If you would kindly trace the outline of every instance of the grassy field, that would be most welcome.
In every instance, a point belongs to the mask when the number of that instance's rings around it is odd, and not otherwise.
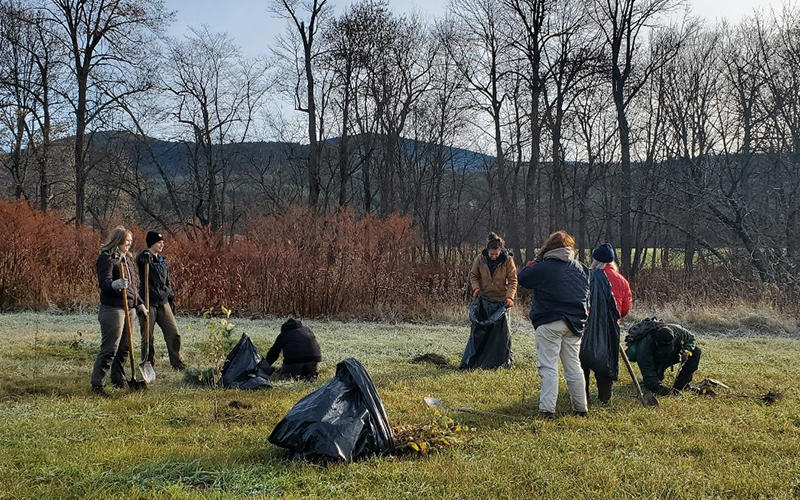
[[[570,416],[563,379],[559,401],[560,418],[550,422],[536,419],[538,388],[532,329],[518,314],[512,322],[516,368],[502,371],[466,372],[410,362],[415,355],[437,352],[457,365],[468,335],[468,326],[310,322],[323,348],[324,363],[319,383],[277,382],[272,390],[256,393],[192,388],[182,384],[180,375],[169,370],[161,337],[156,339],[158,382],[143,394],[116,393],[107,401],[89,395],[89,375],[100,337],[95,316],[22,313],[0,315],[0,498],[465,498],[563,499],[596,498],[800,498],[800,362],[800,339],[789,336],[745,338],[717,333],[697,336],[704,353],[698,376],[720,379],[738,392],[756,394],[777,388],[785,396],[772,406],[740,397],[703,398],[694,394],[662,399],[660,408],[642,408],[634,398],[629,376],[623,372],[610,407],[591,406],[587,420]],[[516,420],[466,413],[450,413],[457,422],[476,428],[470,441],[433,454],[372,458],[348,465],[325,466],[287,461],[285,452],[266,441],[274,426],[300,398],[326,382],[333,374],[336,362],[351,355],[361,361],[373,377],[392,425],[422,425],[434,418],[422,399],[431,395],[454,405],[513,414],[523,418]],[[199,319],[179,318],[188,364],[204,365],[200,347],[207,336]],[[264,352],[278,331],[279,321],[236,320],[236,333],[247,332]],[[230,408],[230,401],[246,402],[251,408]]]

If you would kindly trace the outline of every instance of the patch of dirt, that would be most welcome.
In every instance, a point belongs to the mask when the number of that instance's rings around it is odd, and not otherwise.
[[[237,409],[252,409],[253,406],[251,404],[235,400],[233,400],[229,402],[227,406],[230,408]]]
[[[415,363],[430,363],[439,366],[448,366],[449,362],[447,358],[438,354],[432,353],[428,353],[417,356],[411,360]]]

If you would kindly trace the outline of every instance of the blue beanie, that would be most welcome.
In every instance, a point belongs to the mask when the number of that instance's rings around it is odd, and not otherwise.
[[[610,263],[616,260],[616,256],[615,251],[613,247],[610,243],[604,243],[596,248],[592,253],[592,257],[599,262],[606,263]]]

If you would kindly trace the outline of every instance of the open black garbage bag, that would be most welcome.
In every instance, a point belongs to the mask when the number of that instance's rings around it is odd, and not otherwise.
[[[501,367],[511,367],[511,342],[506,303],[489,300],[478,296],[470,305],[469,310],[470,319],[472,323],[471,332],[460,365],[460,369],[473,369],[478,368],[489,369]]]
[[[335,376],[324,386],[301,399],[276,426],[269,438],[270,443],[290,450],[290,458],[327,461],[350,461],[370,455],[394,451],[394,439],[383,406],[371,378],[359,361],[353,358],[348,358],[337,364]]]
[[[603,269],[596,269],[591,272],[590,279],[590,309],[585,330],[582,336],[579,356],[581,363],[596,373],[612,380],[618,380],[619,366],[620,329],[618,322],[620,315],[611,289],[611,285]]]
[[[269,377],[274,369],[263,360],[258,349],[252,342],[247,334],[243,333],[239,341],[227,356],[222,369],[222,383],[225,388],[232,388],[252,390],[259,389],[264,389],[272,387]]]

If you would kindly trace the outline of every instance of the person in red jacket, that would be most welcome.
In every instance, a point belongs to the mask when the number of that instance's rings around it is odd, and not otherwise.
[[[616,256],[614,248],[608,243],[604,243],[595,249],[592,254],[593,260],[592,264],[589,268],[596,269],[603,269],[611,284],[612,290],[618,309],[620,315],[620,319],[624,318],[630,311],[632,306],[632,295],[629,283],[625,277],[620,274],[616,262]]]
[[[605,243],[593,250],[592,255],[593,261],[590,267],[591,270],[602,269],[611,286],[611,290],[619,315],[617,323],[630,312],[632,305],[632,294],[627,279],[621,275],[615,262],[616,258],[615,250],[611,244]],[[594,371],[598,389],[598,400],[603,403],[611,402],[613,379]],[[582,361],[582,366],[586,383],[587,399],[589,395],[589,383],[592,370]],[[618,331],[616,337],[618,343]]]

